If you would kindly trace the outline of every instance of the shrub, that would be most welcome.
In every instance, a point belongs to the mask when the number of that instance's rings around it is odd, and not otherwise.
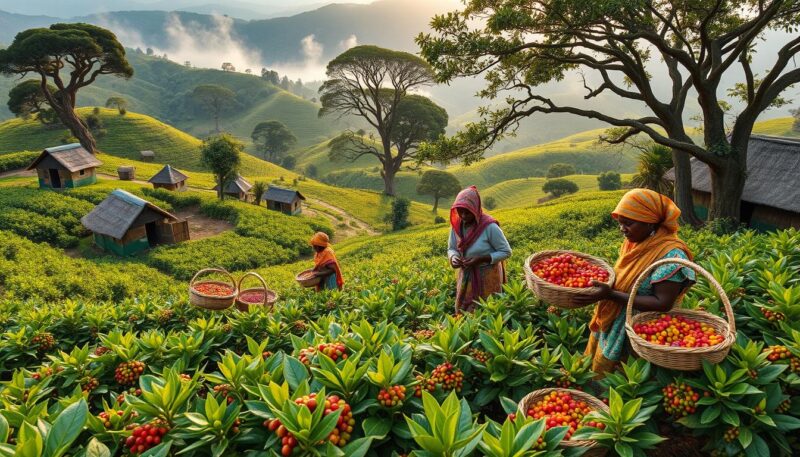
[[[41,153],[34,151],[23,151],[0,155],[0,173],[23,168],[28,166]]]
[[[546,177],[549,179],[558,178],[565,176],[570,175],[576,174],[576,170],[574,166],[575,165],[563,163],[553,163],[548,169]]]
[[[440,216],[436,216],[434,219],[434,223],[437,224],[443,224],[447,222],[447,221],[444,217]]]
[[[387,222],[391,223],[392,229],[394,231],[403,229],[409,226],[410,224],[408,220],[410,201],[406,198],[401,197],[395,199],[392,203],[391,213],[387,215]]]
[[[619,173],[610,171],[599,174],[597,178],[600,190],[618,190],[622,188],[621,177]]]
[[[318,174],[318,170],[317,168],[314,164],[310,164],[306,166],[305,170],[305,174],[309,177],[313,178],[317,178]]]
[[[579,189],[575,182],[561,178],[553,179],[546,181],[542,188],[544,192],[548,193],[557,198],[563,195],[574,193],[576,193]]]
[[[490,197],[485,198],[482,203],[485,209],[490,210],[496,208],[496,200],[495,198],[490,196]]]

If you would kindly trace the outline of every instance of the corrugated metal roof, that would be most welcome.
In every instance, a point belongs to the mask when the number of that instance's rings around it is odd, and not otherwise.
[[[90,153],[78,143],[71,144],[44,149],[28,168],[28,170],[34,169],[42,159],[49,155],[70,172],[74,172],[89,168],[97,167],[103,164],[97,159],[94,154]]]
[[[299,192],[295,190],[287,189],[274,186],[269,186],[263,197],[264,200],[278,201],[276,202],[291,204],[298,198],[305,201],[305,197]]]
[[[147,208],[157,212],[170,219],[177,220],[175,216],[164,210],[124,190],[116,189],[106,199],[101,202],[88,214],[81,219],[82,224],[90,231],[117,239],[121,239],[143,211]]]
[[[753,135],[748,145],[747,162],[747,178],[742,197],[744,201],[800,213],[800,140],[790,138]],[[692,187],[696,190],[711,193],[711,175],[708,166],[692,157],[691,161],[692,173]],[[674,180],[674,170],[670,170],[666,175],[667,179]]]
[[[179,171],[173,168],[169,165],[165,165],[157,174],[150,178],[148,182],[156,184],[176,184],[184,181],[189,178]]]

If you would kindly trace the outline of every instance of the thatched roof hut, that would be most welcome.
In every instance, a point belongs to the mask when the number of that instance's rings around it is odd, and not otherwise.
[[[223,190],[223,194],[232,196],[240,200],[249,201],[252,197],[250,190],[253,186],[238,173],[235,178],[227,183]],[[215,192],[219,188],[219,184],[214,187]]]
[[[28,170],[36,169],[38,175],[40,188],[61,189],[78,187],[92,184],[96,182],[96,168],[103,164],[96,156],[77,143],[64,145],[44,149],[40,155],[28,166]]]
[[[743,193],[741,212],[742,221],[753,227],[763,229],[771,229],[787,227],[800,227],[800,139],[753,135],[748,145],[747,162],[747,178]],[[707,165],[693,158],[691,162],[692,172],[692,186],[696,209],[701,217],[706,217],[710,203],[711,187],[711,174]],[[674,173],[671,169],[666,178],[674,181]]]
[[[169,190],[186,190],[186,181],[188,177],[178,170],[173,168],[169,165],[165,165],[157,174],[150,178],[148,182],[152,183],[154,188],[163,188]]]

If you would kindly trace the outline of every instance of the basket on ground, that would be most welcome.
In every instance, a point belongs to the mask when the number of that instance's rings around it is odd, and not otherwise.
[[[625,327],[632,349],[641,357],[656,365],[671,369],[685,371],[701,370],[703,359],[714,364],[721,362],[728,354],[736,338],[736,330],[734,317],[730,301],[721,286],[709,272],[693,262],[679,258],[670,258],[657,261],[641,273],[634,284],[629,299],[626,311],[626,322]],[[643,281],[658,267],[666,264],[678,264],[693,270],[706,278],[717,293],[724,306],[727,321],[719,317],[704,311],[675,308],[666,313],[656,312],[644,312],[633,315],[633,303],[638,289]],[[646,341],[634,331],[634,326],[638,324],[658,317],[663,314],[678,315],[689,318],[712,327],[717,333],[723,336],[723,341],[713,346],[705,347],[682,347],[661,345]]]
[[[518,405],[518,409],[524,414],[534,405],[552,392],[563,393],[568,393],[575,399],[579,401],[583,401],[593,410],[609,412],[609,407],[599,399],[591,395],[584,392],[572,389],[558,388],[546,388],[533,391],[521,399]],[[571,449],[582,448],[587,450],[582,455],[582,457],[602,457],[606,455],[607,449],[600,446],[595,440],[561,440],[560,447],[567,449]]]
[[[301,286],[306,288],[315,287],[321,282],[321,278],[314,275],[313,269],[309,269],[301,272],[296,275],[295,279]]]
[[[199,271],[194,275],[189,284],[189,300],[191,304],[207,309],[216,310],[221,310],[230,307],[234,302],[237,295],[237,285],[234,279],[225,269],[219,268],[207,268]],[[202,275],[210,273],[219,273],[227,277],[229,282],[214,280],[208,280],[197,282],[197,278]]]
[[[235,302],[236,308],[243,312],[247,312],[250,306],[258,306],[271,307],[277,301],[278,297],[277,293],[269,289],[263,277],[254,272],[248,272],[240,278],[237,286],[238,292]],[[257,287],[242,289],[242,284],[245,279],[250,276],[254,277],[261,283],[261,287]]]
[[[547,250],[532,254],[526,260],[524,266],[525,277],[529,289],[541,300],[548,304],[565,309],[574,309],[583,307],[588,305],[576,303],[575,298],[584,295],[591,294],[598,291],[596,287],[586,287],[582,288],[561,286],[547,281],[534,273],[531,265],[550,258],[564,254],[570,254],[602,268],[608,272],[608,286],[613,286],[615,279],[614,269],[602,259],[581,252],[558,250]]]

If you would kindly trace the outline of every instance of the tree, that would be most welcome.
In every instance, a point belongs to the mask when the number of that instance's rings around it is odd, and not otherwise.
[[[268,187],[267,183],[263,181],[255,181],[251,190],[252,190],[254,197],[254,203],[257,207],[260,205],[262,198]]]
[[[120,115],[126,114],[127,110],[127,106],[128,104],[126,99],[122,97],[117,96],[113,96],[108,98],[105,105],[108,108],[116,107]]]
[[[318,175],[318,170],[317,166],[313,164],[310,164],[306,166],[305,170],[305,174],[310,177],[315,179]]]
[[[637,166],[637,172],[631,180],[631,184],[637,187],[647,188],[666,195],[672,194],[673,188],[671,183],[665,177],[666,173],[671,169],[673,164],[671,150],[664,146],[654,143],[652,143],[640,153]]]
[[[222,71],[227,72],[235,72],[236,70],[235,66],[232,63],[228,62],[224,62],[221,66]]]
[[[609,172],[600,173],[597,178],[600,191],[601,190],[618,190],[622,188],[621,177],[619,173],[611,171],[607,171]]]
[[[286,155],[281,161],[281,165],[282,167],[290,170],[295,168],[297,161],[296,157],[291,155]]]
[[[217,191],[218,198],[222,200],[224,195],[223,192],[226,185],[236,177],[241,161],[241,156],[243,149],[243,144],[228,134],[221,134],[205,139],[201,148],[201,159],[203,164],[214,174],[218,186]]]
[[[421,179],[416,188],[416,192],[421,195],[428,195],[434,197],[433,213],[437,213],[439,199],[443,197],[447,197],[455,195],[461,190],[461,184],[455,176],[445,171],[435,170],[428,170],[423,174]]]
[[[343,148],[343,152],[351,149],[350,157],[372,154],[383,164],[384,194],[394,195],[394,175],[407,158],[393,154],[392,143],[397,140],[392,131],[400,125],[398,107],[404,99],[415,105],[408,110],[429,110],[436,105],[431,102],[421,105],[423,97],[417,96],[407,96],[408,91],[432,84],[433,76],[430,66],[423,60],[411,54],[372,46],[356,46],[344,52],[329,62],[326,71],[327,79],[319,89],[321,105],[319,116],[334,115],[341,117],[351,115],[362,117],[377,131],[380,147],[360,147],[368,145],[351,132],[347,135],[354,148]],[[430,116],[437,116],[431,111]]]
[[[690,155],[710,166],[712,195],[709,217],[738,220],[747,167],[747,148],[755,120],[778,99],[784,90],[800,80],[800,68],[788,67],[800,49],[800,35],[794,33],[773,52],[764,75],[755,75],[751,63],[753,54],[765,46],[761,39],[768,30],[792,31],[800,18],[798,1],[774,0],[735,2],[728,0],[698,0],[693,2],[645,1],[621,2],[610,0],[535,0],[522,4],[515,0],[484,1],[468,0],[464,12],[435,17],[432,22],[436,35],[422,34],[416,38],[423,55],[433,66],[441,83],[457,77],[486,74],[487,86],[480,94],[489,99],[503,98],[503,107],[485,110],[480,122],[467,125],[464,130],[428,151],[431,156],[447,157],[457,152],[474,160],[499,139],[516,128],[521,119],[536,113],[566,113],[602,121],[618,128],[604,139],[616,144],[641,133],[672,150],[676,172],[678,204],[684,212],[692,211]],[[647,113],[640,117],[616,115],[578,103],[565,105],[545,95],[542,85],[563,78],[569,70],[584,75],[585,99],[592,99],[601,95],[633,100],[646,106]],[[735,70],[743,74],[746,101],[728,130],[725,124],[725,76]],[[702,114],[703,142],[697,143],[690,137],[684,124],[686,102],[695,96]],[[668,91],[654,89],[650,75],[657,72],[669,78]]]
[[[234,105],[235,99],[235,93],[231,90],[222,86],[213,84],[197,85],[192,92],[192,98],[204,108],[210,111],[215,122],[215,131],[219,133],[219,120],[221,113]]]
[[[549,178],[557,178],[565,176],[570,175],[576,174],[576,170],[574,166],[575,165],[563,163],[553,163],[548,169],[546,177]]]
[[[39,76],[41,89],[48,103],[62,122],[80,142],[86,150],[94,153],[96,146],[95,140],[86,125],[75,112],[77,93],[81,88],[91,85],[101,75],[112,75],[129,78],[133,75],[133,69],[126,59],[125,50],[111,31],[88,24],[66,24],[58,23],[46,28],[29,29],[18,34],[8,48],[0,51],[0,75],[25,75],[31,73]],[[48,82],[52,82],[56,89],[52,91]]]
[[[542,188],[543,191],[550,194],[556,198],[567,194],[576,193],[579,189],[575,182],[562,178],[558,178],[552,179],[546,181]]]
[[[493,210],[496,206],[496,200],[494,197],[491,196],[487,197],[483,200],[483,206],[488,210]]]
[[[296,144],[297,139],[289,129],[281,121],[271,120],[256,125],[251,135],[251,137],[256,146],[262,153],[265,159],[278,164],[281,156],[289,150],[292,146]]]
[[[8,109],[16,116],[26,119],[32,115],[38,113],[38,117],[41,123],[46,124],[54,122],[56,117],[55,112],[47,106],[47,101],[44,94],[41,89],[41,85],[38,80],[30,79],[14,86],[9,92],[9,98],[7,102]],[[48,83],[48,92],[55,93],[57,89]]]
[[[261,72],[261,77],[276,86],[280,84],[280,76],[276,71],[267,69],[262,67]]]
[[[406,198],[400,198],[395,198],[392,203],[392,209],[390,214],[388,214],[386,220],[392,224],[392,230],[395,231],[401,230],[409,226],[410,222],[408,222],[410,201]]]

